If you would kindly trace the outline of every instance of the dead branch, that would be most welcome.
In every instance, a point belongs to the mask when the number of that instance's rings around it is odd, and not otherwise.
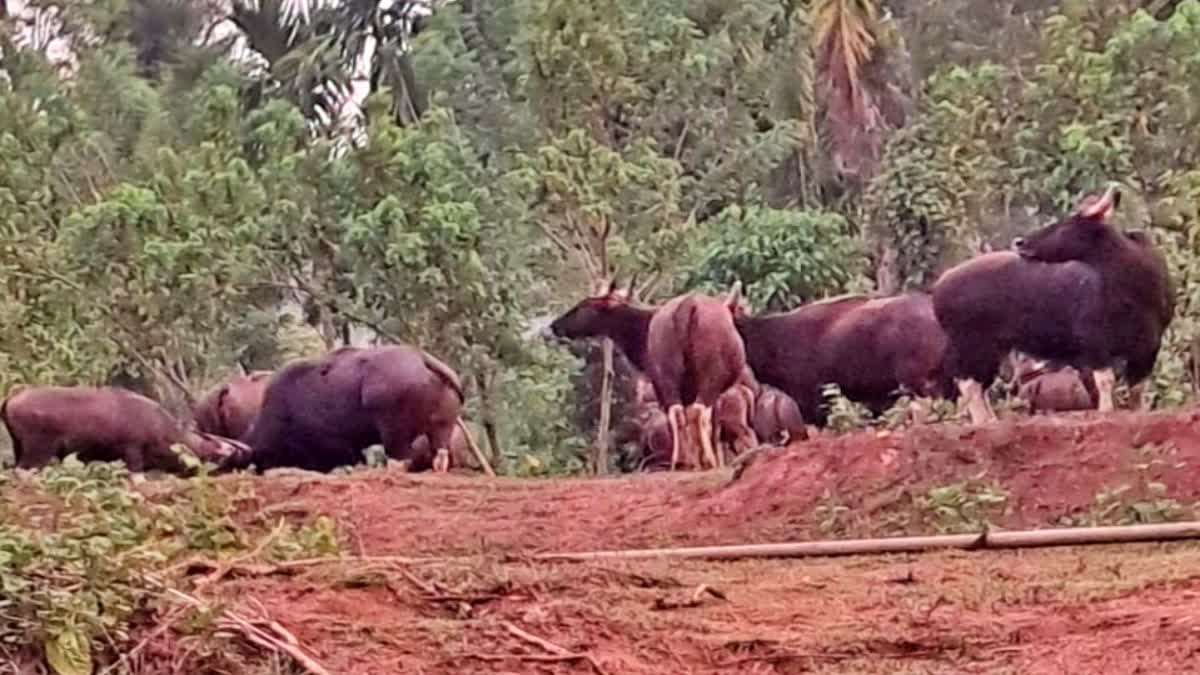
[[[474,438],[470,431],[460,416],[456,421],[466,440],[469,448],[481,466],[486,475],[490,477],[495,477],[496,473]]]
[[[218,630],[223,630],[239,632],[250,642],[273,653],[281,653],[290,657],[312,675],[330,675],[332,674],[314,659],[306,654],[298,640],[280,624],[264,616],[253,620],[248,619],[231,610],[226,610],[217,622]],[[167,594],[197,609],[208,609],[207,605],[197,598],[174,588],[166,588]],[[260,611],[265,615],[265,609],[259,604]],[[151,583],[162,584],[151,579]]]
[[[547,663],[591,660],[590,655],[582,654],[546,655],[516,654],[489,654],[470,653],[462,655],[466,658],[490,662],[516,660],[521,661]],[[589,663],[595,668],[595,663]]]
[[[501,625],[511,634],[526,642],[539,647],[553,655],[554,660],[585,660],[598,675],[606,675],[605,672],[590,653],[573,653],[562,647],[530,633],[510,622],[504,621]]]
[[[438,590],[434,586],[429,583],[422,580],[418,577],[407,570],[401,570],[401,573],[406,579],[420,590],[429,595],[438,595]]]
[[[525,631],[514,624],[506,621],[501,624],[508,632],[521,639],[529,643],[540,647],[546,651],[561,656],[568,655],[572,653],[562,647],[548,641]]]

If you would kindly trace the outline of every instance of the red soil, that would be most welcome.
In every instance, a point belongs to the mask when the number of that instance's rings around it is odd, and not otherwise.
[[[348,552],[369,556],[479,556],[474,560],[416,564],[362,563],[299,570],[294,576],[231,577],[205,592],[238,604],[253,596],[333,673],[585,673],[829,673],[1200,673],[1200,546],[1187,543],[1014,551],[720,563],[660,560],[579,564],[533,563],[504,557],[530,552],[759,542],[929,532],[942,522],[920,502],[930,488],[965,482],[1000,489],[1008,499],[985,516],[999,527],[1047,527],[1069,518],[1117,521],[1123,514],[1151,520],[1169,511],[1165,499],[1185,514],[1200,497],[1200,410],[1159,413],[1079,414],[1005,422],[982,430],[946,424],[891,433],[826,436],[756,455],[735,472],[650,474],[601,479],[525,480],[365,471],[346,477],[279,475],[254,480],[258,501],[246,504],[247,514],[301,518],[327,513],[342,527]],[[505,622],[591,659],[528,660],[552,654],[511,631]],[[700,583],[720,590],[725,600],[703,595],[689,607]],[[1129,489],[1101,506],[1097,497],[1123,485]],[[848,508],[841,520],[829,518],[833,506]]]

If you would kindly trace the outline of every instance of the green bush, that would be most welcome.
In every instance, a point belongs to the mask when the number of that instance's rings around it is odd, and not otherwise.
[[[865,269],[865,260],[858,240],[849,234],[846,220],[835,213],[732,206],[724,210],[707,225],[708,237],[702,240],[697,260],[685,284],[687,288],[717,293],[727,291],[736,279],[743,283],[744,292],[755,311],[780,311],[846,290]]]
[[[0,476],[0,669],[11,667],[22,673],[22,665],[44,658],[57,675],[93,672],[95,662],[114,656],[129,639],[139,610],[152,610],[160,592],[172,583],[171,573],[180,559],[198,555],[215,558],[228,553],[246,551],[257,534],[233,520],[236,495],[204,474],[188,480],[155,482],[153,490],[142,491],[131,485],[129,472],[119,463],[83,463],[73,457],[23,477]],[[326,518],[297,528],[280,523],[262,553],[268,560],[337,553],[337,532]]]

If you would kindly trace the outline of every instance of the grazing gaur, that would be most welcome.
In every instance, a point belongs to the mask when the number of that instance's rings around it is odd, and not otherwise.
[[[714,428],[712,432],[716,441],[717,451],[723,457],[725,446],[731,449],[730,456],[737,456],[757,446],[759,442],[753,423],[758,386],[747,367],[737,382],[718,397],[714,409]]]
[[[1013,353],[1013,383],[1017,396],[1028,403],[1030,413],[1095,409],[1096,405],[1079,372],[1071,366],[1035,360],[1027,355]]]
[[[804,422],[823,427],[828,413],[821,388],[830,383],[837,384],[845,397],[864,404],[877,414],[895,402],[903,390],[919,396],[952,396],[952,380],[943,369],[948,339],[935,318],[929,295],[914,293],[876,298],[860,295],[841,296],[811,303],[787,312],[736,317],[735,324],[744,341],[748,363],[759,382],[776,388],[793,399]]]
[[[795,441],[808,439],[808,430],[799,408],[794,399],[775,387],[760,383],[754,407],[753,428],[760,443],[784,445]]]
[[[619,290],[614,279],[603,292],[584,299],[548,326],[554,337],[570,339],[605,336],[613,340],[633,365],[649,377],[660,405],[666,411],[672,432],[672,470],[678,461],[682,434],[686,424],[685,406],[699,408],[697,433],[704,461],[711,467],[721,462],[715,451],[712,435],[713,408],[719,395],[736,382],[746,364],[743,344],[734,327],[731,309],[739,302],[740,288],[737,284],[726,299],[691,293],[679,296],[658,307],[649,307],[633,304],[629,289]]]
[[[131,391],[114,387],[18,387],[14,388],[0,406],[0,415],[12,439],[17,468],[33,469],[45,466],[72,453],[77,453],[82,461],[123,461],[131,472],[158,470],[179,474],[192,473],[170,446],[181,443],[202,460],[220,463],[230,456],[247,453],[249,449],[238,441],[186,428],[155,401]]]
[[[448,452],[449,466],[464,467],[468,466],[471,450],[465,433],[461,424],[456,422],[455,426],[452,432]],[[431,457],[439,460],[437,453],[430,449],[428,434],[421,434],[412,442],[410,455],[414,458],[413,463],[424,464],[420,458]],[[445,472],[441,468],[437,470]]]
[[[246,432],[261,408],[264,394],[273,372],[261,370],[237,375],[214,387],[199,400],[193,410],[193,414],[197,427],[201,431],[231,438],[241,438]]]
[[[410,460],[410,470],[419,471],[431,467],[440,473],[449,469],[449,451],[464,398],[460,379],[450,367],[424,351],[408,345],[392,345],[367,348],[343,347],[320,357],[293,361],[276,373],[267,387],[261,411],[243,439],[253,450],[249,455],[226,463],[223,468],[241,468],[253,463],[259,472],[284,466],[324,472],[364,461],[363,449],[380,443],[392,460]],[[424,433],[429,437],[428,447],[435,449],[433,456],[413,456],[413,442]]]
[[[274,371],[254,371],[249,373],[237,375],[210,390],[197,404],[193,412],[198,430],[229,438],[240,438],[244,436],[261,410],[264,395]],[[466,466],[469,449],[465,434],[457,425],[452,436],[449,454],[451,465]],[[413,441],[412,456],[417,458],[433,456],[427,435],[421,434]]]
[[[665,413],[656,408],[648,417],[641,430],[640,439],[643,453],[642,468],[648,467],[669,466],[673,445],[673,436],[669,421]]]
[[[1163,258],[1144,233],[1123,233],[1105,221],[1119,203],[1120,191],[1111,186],[1101,197],[1087,200],[1074,212],[1014,243],[1015,250],[984,254],[953,267],[939,278],[932,290],[937,317],[951,339],[949,361],[973,423],[980,424],[997,419],[984,395],[1006,355],[1014,348],[1032,356],[1073,366],[1081,373],[1101,412],[1112,411],[1113,365],[1124,360],[1126,380],[1135,388],[1152,372],[1163,335],[1174,314],[1174,293]]]

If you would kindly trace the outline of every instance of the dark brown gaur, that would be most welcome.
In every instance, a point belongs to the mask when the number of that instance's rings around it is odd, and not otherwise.
[[[249,455],[226,463],[223,468],[241,468],[253,463],[258,471],[285,466],[324,472],[364,461],[363,449],[380,443],[392,460],[410,460],[410,470],[433,469],[440,472],[448,470],[451,443],[463,403],[462,385],[454,370],[425,351],[409,345],[392,345],[367,348],[343,347],[318,358],[295,360],[271,377],[260,412],[243,440],[253,449]],[[433,455],[414,456],[414,441],[425,433]]]
[[[197,404],[193,413],[197,427],[200,431],[230,438],[241,438],[245,436],[262,407],[264,395],[274,371],[254,371],[250,373],[235,375],[225,382],[212,388]],[[438,455],[429,448],[429,437],[425,434],[419,435],[413,442],[411,455],[418,458],[433,455],[438,465],[435,469],[441,470],[446,459],[454,466],[466,466],[468,462],[469,446],[461,426],[456,426],[449,449],[449,457]]]
[[[1153,369],[1162,338],[1174,314],[1174,292],[1163,257],[1143,232],[1124,233],[1105,221],[1119,204],[1120,192],[1112,185],[1099,197],[1087,198],[1076,211],[1014,243],[1015,251],[990,252],[960,264],[943,273],[932,289],[937,316],[951,340],[949,361],[974,424],[996,420],[983,392],[993,381],[1004,358],[1015,349],[1037,358],[1070,365],[1085,376],[1085,385],[1097,399],[1100,412],[1112,411],[1113,366],[1124,360],[1126,379],[1136,391]]]
[[[83,461],[123,461],[131,472],[158,470],[184,475],[193,472],[172,449],[172,445],[183,444],[202,460],[221,464],[228,457],[248,453],[248,448],[238,441],[186,428],[155,401],[131,391],[114,387],[19,387],[13,389],[0,406],[0,416],[11,435],[17,468],[33,469],[43,467],[74,452]]]
[[[1018,352],[1013,354],[1013,381],[1017,396],[1028,403],[1030,413],[1096,409],[1096,404],[1079,371],[1070,366],[1034,360],[1033,358]]]
[[[197,427],[201,431],[231,438],[241,438],[246,432],[261,408],[263,399],[272,371],[261,370],[236,375],[209,390],[197,403],[192,411]]]
[[[642,465],[652,467],[669,466],[670,458],[673,448],[673,438],[669,420],[666,415],[661,409],[655,408],[649,415],[647,421],[643,424],[640,436],[643,455]]]
[[[803,421],[824,427],[827,414],[822,388],[829,383],[837,384],[845,397],[868,406],[877,415],[895,402],[904,391],[921,396],[952,396],[953,385],[944,365],[948,339],[935,318],[930,297],[919,292],[876,298],[860,295],[847,295],[814,302],[788,312],[737,317],[734,322],[745,343],[748,363],[759,382],[776,388],[794,400]]]
[[[714,407],[714,425],[713,434],[717,442],[717,452],[724,456],[725,448],[729,448],[731,457],[740,455],[756,447],[760,443],[753,426],[756,395],[756,384],[744,378],[721,394]]]
[[[808,439],[808,430],[799,408],[794,399],[775,387],[760,383],[754,407],[753,426],[759,442],[783,445],[791,442]]]
[[[658,307],[643,306],[633,303],[629,289],[620,290],[614,280],[602,293],[585,298],[559,317],[547,329],[556,338],[575,339],[605,336],[613,340],[630,362],[650,379],[660,405],[666,412],[672,433],[672,471],[678,460],[682,433],[686,423],[685,407],[698,406],[697,432],[704,460],[711,466],[720,464],[712,437],[713,407],[721,394],[736,382],[746,364],[742,341],[733,325],[732,309],[740,300],[740,285],[736,285],[727,297],[719,298],[692,293],[679,296]]]

